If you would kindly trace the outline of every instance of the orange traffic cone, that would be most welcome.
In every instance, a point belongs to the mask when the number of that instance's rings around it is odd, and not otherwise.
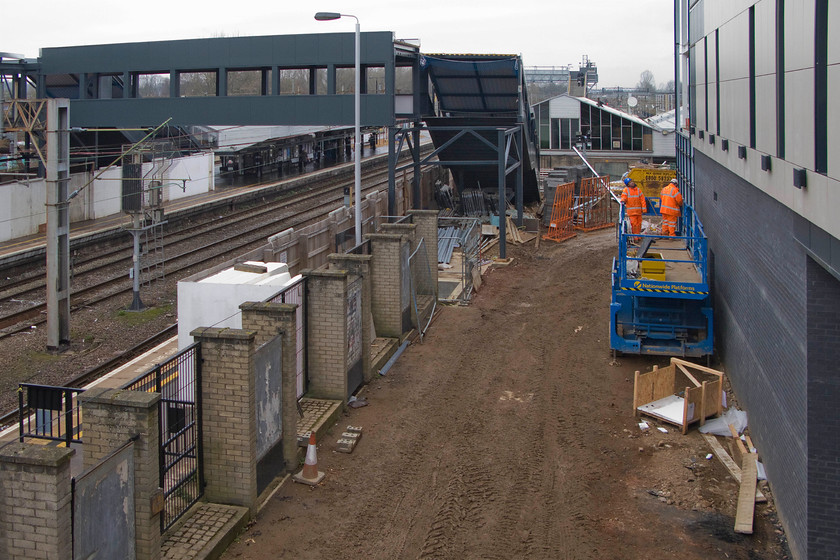
[[[317,466],[317,461],[316,438],[315,433],[311,431],[307,450],[303,470],[293,476],[293,481],[309,485],[314,486],[323,480],[325,473],[318,471]]]

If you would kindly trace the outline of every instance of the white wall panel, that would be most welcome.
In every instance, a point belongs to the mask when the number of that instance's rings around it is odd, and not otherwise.
[[[749,76],[749,23],[748,12],[743,12],[722,26],[719,31],[720,57],[720,76],[722,81],[726,81]]]
[[[840,2],[835,1],[829,3],[828,12],[828,64],[840,64]]]
[[[663,134],[655,131],[652,136],[653,142],[653,149],[652,153],[654,160],[664,157],[675,157],[676,153],[675,142],[675,133]]]
[[[787,72],[785,76],[785,159],[797,166],[809,169],[814,169],[814,107],[813,101],[814,81],[813,68],[794,72]]]
[[[0,241],[5,241],[38,233],[39,226],[46,223],[46,184],[44,178],[16,183],[10,183],[0,186]]]
[[[746,77],[741,79],[726,81],[721,84],[721,136],[743,145],[749,145],[749,81]]]
[[[776,55],[775,8],[775,3],[770,0],[764,0],[760,2],[755,5],[756,60],[756,75],[766,75],[775,73],[776,69],[776,64],[775,59]]]
[[[550,118],[580,118],[580,103],[576,98],[568,96],[562,95],[554,99],[550,100]]]
[[[787,1],[785,5],[785,71],[798,70],[814,66],[814,44],[815,10],[814,2],[807,2],[803,1],[793,2]]]
[[[760,76],[756,78],[756,149],[761,152],[776,155],[776,82],[775,75],[769,76]]]
[[[714,34],[708,35],[708,77],[709,81],[708,88],[708,130],[716,134],[717,128],[717,116],[716,112],[717,104],[715,52],[715,45]]]
[[[722,26],[746,10],[755,3],[755,0],[715,0],[704,3],[705,32],[708,34],[713,30]]]
[[[95,181],[88,188],[93,189],[92,195],[94,199],[92,219],[100,218],[121,212],[121,187],[122,171],[121,167],[115,167],[104,172],[100,178]]]
[[[214,157],[212,153],[205,153],[174,160],[172,166],[166,171],[166,181],[177,184],[168,186],[165,192],[164,201],[172,200],[205,193],[213,190],[213,161]],[[186,189],[182,188],[182,179],[189,179],[185,185]]]
[[[840,180],[840,126],[837,125],[840,123],[840,65],[834,65],[828,67],[828,112],[827,117],[828,127],[828,176]]]

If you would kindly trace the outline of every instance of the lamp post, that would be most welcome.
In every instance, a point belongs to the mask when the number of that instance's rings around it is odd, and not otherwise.
[[[355,224],[355,239],[356,245],[360,245],[362,241],[361,202],[361,141],[360,122],[361,118],[360,103],[360,26],[358,18],[353,15],[334,12],[318,12],[314,16],[317,21],[328,21],[338,19],[342,17],[351,17],[356,20],[355,31],[355,87],[354,91],[355,113],[355,123],[354,127],[355,137],[355,179],[354,186]]]

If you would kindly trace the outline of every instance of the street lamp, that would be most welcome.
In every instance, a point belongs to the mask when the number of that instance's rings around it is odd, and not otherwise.
[[[361,116],[360,105],[360,26],[358,18],[353,15],[334,12],[319,12],[314,15],[316,20],[321,21],[335,20],[344,17],[351,17],[356,20],[355,31],[355,87],[354,91],[355,111],[355,183],[354,193],[355,215],[355,239],[356,245],[360,245],[362,241],[361,206],[361,143],[360,120]]]

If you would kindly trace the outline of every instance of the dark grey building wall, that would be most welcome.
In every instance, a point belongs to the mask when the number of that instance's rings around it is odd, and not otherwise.
[[[836,558],[840,551],[840,455],[840,415],[837,410],[840,399],[840,282],[812,258],[808,258],[806,269],[807,274],[808,386],[808,469],[808,559]]]
[[[793,212],[700,152],[695,151],[696,208],[705,228],[714,257],[714,295],[717,349],[740,403],[748,412],[750,429],[762,456],[792,548],[798,558],[805,558],[808,510],[807,446],[808,422],[807,363],[808,349],[807,326],[807,254],[793,236]],[[837,490],[840,479],[826,482]]]
[[[741,404],[748,411],[750,428],[765,463],[792,550],[796,558],[813,560],[835,558],[840,547],[840,414],[836,411],[840,402],[840,280],[832,266],[834,253],[831,249],[838,241],[700,152],[695,152],[696,208],[704,225],[714,259],[713,275],[717,349]]]

